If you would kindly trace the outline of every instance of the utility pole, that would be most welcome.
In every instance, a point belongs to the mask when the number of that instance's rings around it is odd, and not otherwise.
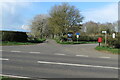
[[[107,33],[105,33],[105,47],[107,44]]]

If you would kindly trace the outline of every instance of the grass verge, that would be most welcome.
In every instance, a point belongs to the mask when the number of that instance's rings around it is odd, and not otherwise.
[[[59,42],[57,43],[64,44],[86,44],[97,43],[95,42],[89,42],[83,41],[75,42],[77,41],[73,42],[69,42],[67,41],[65,42]]]
[[[120,54],[120,50],[116,48],[112,48],[103,46],[97,46],[95,49],[99,51],[104,51],[109,52],[113,54]]]
[[[32,79],[28,79],[18,78],[14,78],[4,77],[0,80],[30,80]]]
[[[41,39],[37,40],[33,40],[26,42],[16,42],[4,41],[0,41],[0,46],[4,46],[8,45],[6,46],[13,45],[31,45],[44,42],[46,39]]]
[[[9,45],[29,45],[34,44],[36,43],[26,42],[11,42],[7,41],[4,41],[0,42],[1,47],[2,46]]]

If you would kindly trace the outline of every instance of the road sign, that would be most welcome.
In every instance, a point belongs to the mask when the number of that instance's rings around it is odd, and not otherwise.
[[[79,38],[79,35],[76,35],[77,38]]]
[[[80,33],[76,33],[76,35],[80,35]]]
[[[68,37],[72,37],[73,34],[68,34]]]
[[[102,33],[107,33],[107,31],[102,31]]]
[[[115,33],[113,33],[112,36],[112,38],[115,38]]]
[[[68,37],[67,40],[71,42],[72,42],[72,38]]]

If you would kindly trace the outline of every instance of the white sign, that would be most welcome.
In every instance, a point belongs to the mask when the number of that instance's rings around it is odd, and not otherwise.
[[[115,38],[115,33],[113,33],[112,36],[112,38]]]
[[[79,35],[76,35],[77,38],[79,38]]]
[[[108,33],[106,31],[102,31],[102,33]]]

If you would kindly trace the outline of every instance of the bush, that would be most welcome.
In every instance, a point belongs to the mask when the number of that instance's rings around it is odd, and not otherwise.
[[[116,48],[120,48],[120,40],[119,42],[118,38],[113,38],[115,39],[111,38],[108,38],[107,41],[108,46],[111,47]]]
[[[63,42],[63,41],[67,41],[67,36],[65,34],[64,36],[60,36],[59,40]]]
[[[97,41],[98,37],[96,36],[80,36],[78,39],[78,41]],[[77,37],[75,36],[73,36],[73,41],[77,41]]]
[[[78,39],[78,41],[87,41],[87,42],[91,41],[96,42],[98,40],[98,36],[80,36]],[[61,36],[59,40],[63,42],[63,41],[67,41],[68,39],[66,35],[62,36]],[[73,41],[77,41],[77,38],[75,34],[72,38]]]
[[[41,43],[45,41],[47,39],[42,38],[44,39],[37,38],[32,39],[34,40],[29,40],[29,42],[36,43]]]

